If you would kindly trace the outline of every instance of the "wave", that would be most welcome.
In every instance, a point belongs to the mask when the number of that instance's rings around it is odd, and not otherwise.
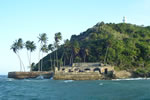
[[[41,75],[36,78],[35,79],[43,80],[44,78],[45,77]]]
[[[50,80],[53,80],[53,77],[51,77]]]
[[[103,85],[103,83],[99,83],[99,85]]]
[[[66,80],[63,82],[67,83],[72,82],[75,80]]]
[[[125,79],[111,79],[115,81],[128,80],[150,80],[150,78],[127,78]]]
[[[9,78],[5,81],[14,81],[16,79],[10,78]]]

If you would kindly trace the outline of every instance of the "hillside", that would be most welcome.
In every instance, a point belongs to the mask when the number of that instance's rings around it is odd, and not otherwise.
[[[145,73],[147,74],[150,70],[150,26],[145,27],[131,24],[123,23],[116,24],[114,23],[106,23],[102,22],[97,24],[91,28],[88,29],[84,32],[80,33],[80,35],[72,35],[70,40],[66,40],[64,44],[60,46],[57,52],[59,61],[58,67],[64,65],[68,65],[73,63],[74,62],[99,62],[116,66],[116,68],[121,69],[132,70],[136,69],[136,72],[141,73]],[[43,70],[50,70],[54,67],[51,66],[56,66],[56,51],[55,51],[43,58]],[[36,70],[39,68],[36,66],[32,69]],[[51,59],[49,58],[52,57]],[[52,60],[52,65],[51,63]]]

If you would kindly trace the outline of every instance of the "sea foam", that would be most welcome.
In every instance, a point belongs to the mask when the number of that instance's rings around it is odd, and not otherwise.
[[[115,81],[128,80],[150,80],[150,78],[127,78],[125,79],[111,79]]]
[[[67,83],[72,82],[75,80],[66,80],[63,82]]]

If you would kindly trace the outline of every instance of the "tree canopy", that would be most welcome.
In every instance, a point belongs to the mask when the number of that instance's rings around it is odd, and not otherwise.
[[[101,22],[88,29],[84,32],[83,32],[78,35],[72,35],[70,40],[66,40],[64,44],[63,44],[56,50],[52,52],[51,53],[52,57],[55,57],[53,56],[57,50],[58,54],[58,59],[59,63],[62,63],[62,60],[65,65],[73,64],[71,63],[76,62],[99,62],[109,64],[117,67],[121,69],[133,69],[137,68],[150,69],[150,26],[145,27],[143,26],[136,25],[125,23],[121,23],[117,24],[113,23],[107,23]],[[43,58],[44,62],[43,69],[48,70],[52,68],[52,67],[49,61],[48,63],[50,53],[47,56]],[[55,36],[55,41],[59,43],[58,39],[60,38],[59,35]]]

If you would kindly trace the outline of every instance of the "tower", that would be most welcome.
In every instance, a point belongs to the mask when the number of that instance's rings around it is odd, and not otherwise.
[[[123,20],[123,23],[126,23],[126,17],[124,15],[122,22]]]

